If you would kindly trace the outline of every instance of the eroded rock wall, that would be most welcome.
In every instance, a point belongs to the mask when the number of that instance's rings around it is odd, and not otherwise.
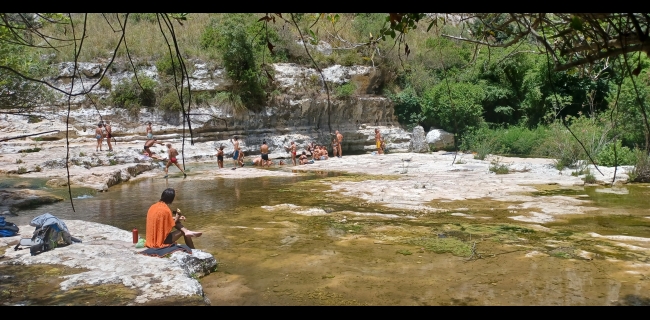
[[[220,144],[236,135],[241,136],[247,147],[255,151],[264,139],[279,141],[288,143],[292,140],[305,144],[310,141],[330,145],[332,132],[339,130],[344,136],[343,151],[347,153],[363,152],[374,144],[372,129],[366,136],[369,127],[378,127],[387,138],[387,150],[402,152],[408,150],[409,133],[402,130],[395,117],[392,103],[389,99],[377,94],[384,80],[381,70],[367,66],[354,66],[348,67],[336,65],[323,69],[323,74],[332,87],[352,82],[356,90],[351,96],[337,97],[331,89],[329,108],[326,92],[319,74],[315,69],[288,63],[273,64],[275,92],[269,103],[258,112],[246,111],[237,111],[226,105],[210,105],[192,106],[190,115],[195,142],[206,142],[213,141]],[[124,109],[108,106],[97,109],[82,95],[74,99],[74,105],[69,121],[73,130],[71,138],[92,138],[96,124],[100,118],[111,121],[115,136],[124,141],[144,139],[144,128],[147,121],[154,123],[153,129],[157,136],[174,140],[180,139],[184,131],[189,138],[189,127],[183,128],[181,112],[166,112],[144,108],[137,114],[130,114]],[[65,130],[65,120],[67,116],[67,100],[61,99],[56,105],[43,107],[38,111],[48,119],[38,124],[25,126],[19,123],[12,124],[8,117],[0,117],[0,133],[35,132],[56,129]],[[232,83],[222,68],[200,61],[193,61],[193,71],[190,80],[193,92],[209,92],[228,91]],[[74,92],[90,87],[97,82],[104,71],[104,65],[97,63],[79,63],[81,77],[76,78]],[[50,79],[57,87],[70,91],[74,66],[70,63],[62,63],[59,67],[59,73]],[[105,72],[113,89],[121,82],[134,76],[133,71],[124,66],[115,66]],[[156,81],[160,80],[155,66],[142,66],[138,72]],[[111,91],[96,84],[92,92],[99,98],[107,98]],[[64,134],[51,134],[51,139],[62,139]]]

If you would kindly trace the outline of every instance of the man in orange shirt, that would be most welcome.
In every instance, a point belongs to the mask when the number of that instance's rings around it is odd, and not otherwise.
[[[175,189],[169,188],[163,191],[160,201],[152,205],[148,210],[146,224],[146,237],[145,246],[149,248],[164,248],[174,244],[183,235],[185,243],[188,247],[195,249],[191,238],[201,236],[202,232],[194,232],[187,229],[180,222],[186,218],[180,215],[180,210],[177,210],[174,216],[168,206],[172,203],[175,197]],[[174,227],[177,231],[172,231]]]

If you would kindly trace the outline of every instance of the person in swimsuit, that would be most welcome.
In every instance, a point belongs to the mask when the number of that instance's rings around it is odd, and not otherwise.
[[[153,139],[152,127],[150,126],[152,125],[150,121],[149,123],[148,121],[146,131],[147,139],[151,140],[152,139]]]
[[[315,145],[313,149],[312,156],[312,160],[319,160],[320,152],[320,146],[316,145]]]
[[[97,125],[96,132],[94,133],[96,133],[95,137],[97,141],[96,152],[98,151],[102,151],[102,143],[104,134],[102,129],[103,125],[101,122]]]
[[[291,141],[291,145],[290,148],[292,163],[293,161],[294,166],[297,165],[296,160],[296,146],[294,141]]]
[[[382,154],[383,152],[381,149],[381,135],[379,131],[379,129],[375,129],[375,136],[376,146],[378,154]]]
[[[113,138],[112,133],[112,129],[109,121],[106,121],[106,123],[104,126],[106,133],[107,142],[109,149],[109,151],[113,151],[112,145],[111,142],[111,138]]]
[[[326,160],[330,157],[328,157],[328,152],[326,147],[324,146],[321,147],[320,158],[322,160]]]
[[[332,145],[333,155],[336,156],[337,156],[340,147],[338,141],[338,140],[335,136],[332,140]]]
[[[172,148],[172,145],[168,143],[166,146],[167,146],[168,150],[168,155],[169,159],[166,165],[165,170],[165,174],[164,178],[168,178],[168,168],[172,165],[170,164],[175,164],[183,174],[185,178],[187,176],[183,169],[182,169],[178,163],[177,159],[178,153],[176,149]]]
[[[305,151],[304,150],[299,158],[300,165],[308,164],[309,162]]]
[[[262,165],[263,167],[266,163],[266,165],[270,166],[271,161],[269,161],[268,152],[269,154],[269,149],[267,144],[265,140],[263,140],[263,143],[260,149],[261,155],[261,159],[263,160]]]
[[[382,137],[380,146],[381,154],[384,154],[385,149],[386,145],[385,142],[385,138],[383,138]]]
[[[244,153],[241,149],[239,152],[238,164],[242,167],[244,166]]]
[[[308,157],[312,157],[312,161],[313,159],[315,146],[313,142],[313,141],[309,143],[306,148],[307,154]]]
[[[154,139],[153,139],[146,141],[144,145],[144,153],[148,156],[154,158],[159,159],[158,157],[154,155],[154,152],[150,150],[150,146],[151,148],[154,144],[158,144],[162,145],[164,144],[156,141],[158,140]]]
[[[342,156],[342,145],[343,135],[337,130],[335,131],[336,135],[336,139],[338,140],[338,147],[339,145],[338,152],[338,157],[341,158]],[[335,156],[337,155],[335,154],[334,154]]]
[[[233,159],[234,161],[234,166],[231,170],[235,170],[237,166],[239,158],[239,152],[240,154],[238,138],[236,137],[234,137],[234,142],[233,139],[230,140],[234,147]]]
[[[272,161],[268,160],[264,160],[262,157],[258,157],[253,160],[253,165],[256,166],[262,166],[262,167],[266,165],[269,166],[272,164]]]
[[[218,164],[218,165],[220,169],[223,168],[223,163],[224,147],[225,146],[221,145],[217,154]]]

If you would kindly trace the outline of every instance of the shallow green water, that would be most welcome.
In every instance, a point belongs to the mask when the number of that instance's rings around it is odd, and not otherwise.
[[[241,179],[194,180],[193,176],[203,175],[210,165],[188,165],[188,179],[173,172],[170,179],[151,178],[112,187],[108,193],[86,193],[88,197],[75,200],[75,213],[67,201],[22,211],[10,221],[25,225],[36,215],[49,212],[63,219],[80,219],[108,224],[127,230],[137,227],[143,234],[147,209],[159,199],[162,190],[171,186],[178,192],[171,209],[180,208],[187,218],[188,229],[204,231],[204,236],[195,240],[197,247],[213,253],[220,263],[218,272],[201,279],[206,295],[217,305],[303,304],[346,305],[364,304],[427,305],[465,304],[492,305],[575,305],[644,304],[648,297],[642,292],[650,287],[650,274],[624,274],[622,262],[612,262],[606,259],[648,262],[648,253],[625,250],[603,240],[591,239],[588,233],[650,237],[649,187],[645,185],[626,185],[627,194],[600,193],[597,187],[546,190],[532,194],[540,197],[562,195],[592,201],[584,205],[597,206],[600,210],[581,215],[567,215],[543,226],[551,228],[552,232],[539,232],[508,218],[507,203],[478,199],[475,204],[451,203],[451,207],[468,207],[470,214],[493,217],[488,220],[471,220],[442,213],[424,215],[415,220],[402,218],[391,219],[353,214],[349,212],[389,214],[405,217],[406,212],[331,192],[321,181],[362,181],[370,177],[323,172],[306,172],[294,177],[268,177]],[[329,214],[322,216],[306,216],[293,209],[270,211],[260,207],[286,204],[323,209]],[[481,258],[467,263],[473,241]],[[597,254],[593,260],[578,257],[581,249]],[[524,254],[533,250],[547,254],[543,257],[525,258]],[[33,180],[31,185],[39,189],[45,182]],[[66,197],[67,189],[62,188],[53,192]],[[25,182],[2,179],[6,185]],[[73,197],[83,196],[86,190],[78,189]]]

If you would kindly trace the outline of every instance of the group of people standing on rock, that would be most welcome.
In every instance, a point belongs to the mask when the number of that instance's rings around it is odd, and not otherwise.
[[[290,145],[284,147],[291,155],[291,161],[294,166],[308,164],[318,160],[326,160],[330,158],[327,147],[324,145],[309,143],[304,151],[298,156],[296,143],[292,140]],[[186,176],[185,172],[177,162],[178,151],[169,143],[160,142],[154,138],[151,122],[148,122],[146,129],[147,140],[144,145],[144,154],[155,159],[164,160],[156,155],[150,148],[156,144],[167,146],[168,152],[168,160],[165,169],[165,178],[168,178],[168,168],[173,164]],[[238,137],[229,140],[233,146],[234,151],[232,156],[233,164],[232,170],[244,166],[244,153],[241,149]],[[265,139],[260,148],[260,156],[253,160],[253,166],[269,167],[274,164],[269,158],[269,147]],[[342,158],[342,148],[343,136],[337,129],[331,141],[332,153],[335,157]],[[375,142],[378,154],[383,154],[385,146],[385,141],[382,137],[378,129],[375,129]],[[216,153],[218,165],[220,169],[224,168],[224,146],[220,145]],[[110,125],[107,125],[107,131],[110,137]],[[284,161],[280,160],[278,165],[285,165]],[[97,130],[101,129],[101,122]]]
[[[111,140],[113,138],[112,133],[112,129],[109,121],[107,120],[106,122],[102,121],[99,122],[95,131],[95,137],[97,141],[96,151],[103,151],[102,149],[103,139],[106,138],[109,149],[108,151],[113,151]]]
[[[323,145],[317,145],[312,142],[308,144],[306,150],[298,157],[295,141],[291,141],[289,146],[284,147],[290,153],[292,165],[302,165],[311,163],[315,160],[325,160],[329,159],[327,147]],[[273,165],[273,161],[269,159],[269,147],[265,139],[260,148],[260,156],[253,160],[253,166],[269,167]],[[230,141],[234,148],[233,157],[233,166],[232,170],[244,166],[244,153],[241,149],[239,143],[238,138],[234,136]],[[343,136],[337,129],[332,140],[332,145],[333,155],[339,158],[342,158],[342,146]],[[224,145],[222,145],[218,148],[217,155],[219,169],[223,167]],[[284,161],[280,160],[278,165],[285,165]]]

